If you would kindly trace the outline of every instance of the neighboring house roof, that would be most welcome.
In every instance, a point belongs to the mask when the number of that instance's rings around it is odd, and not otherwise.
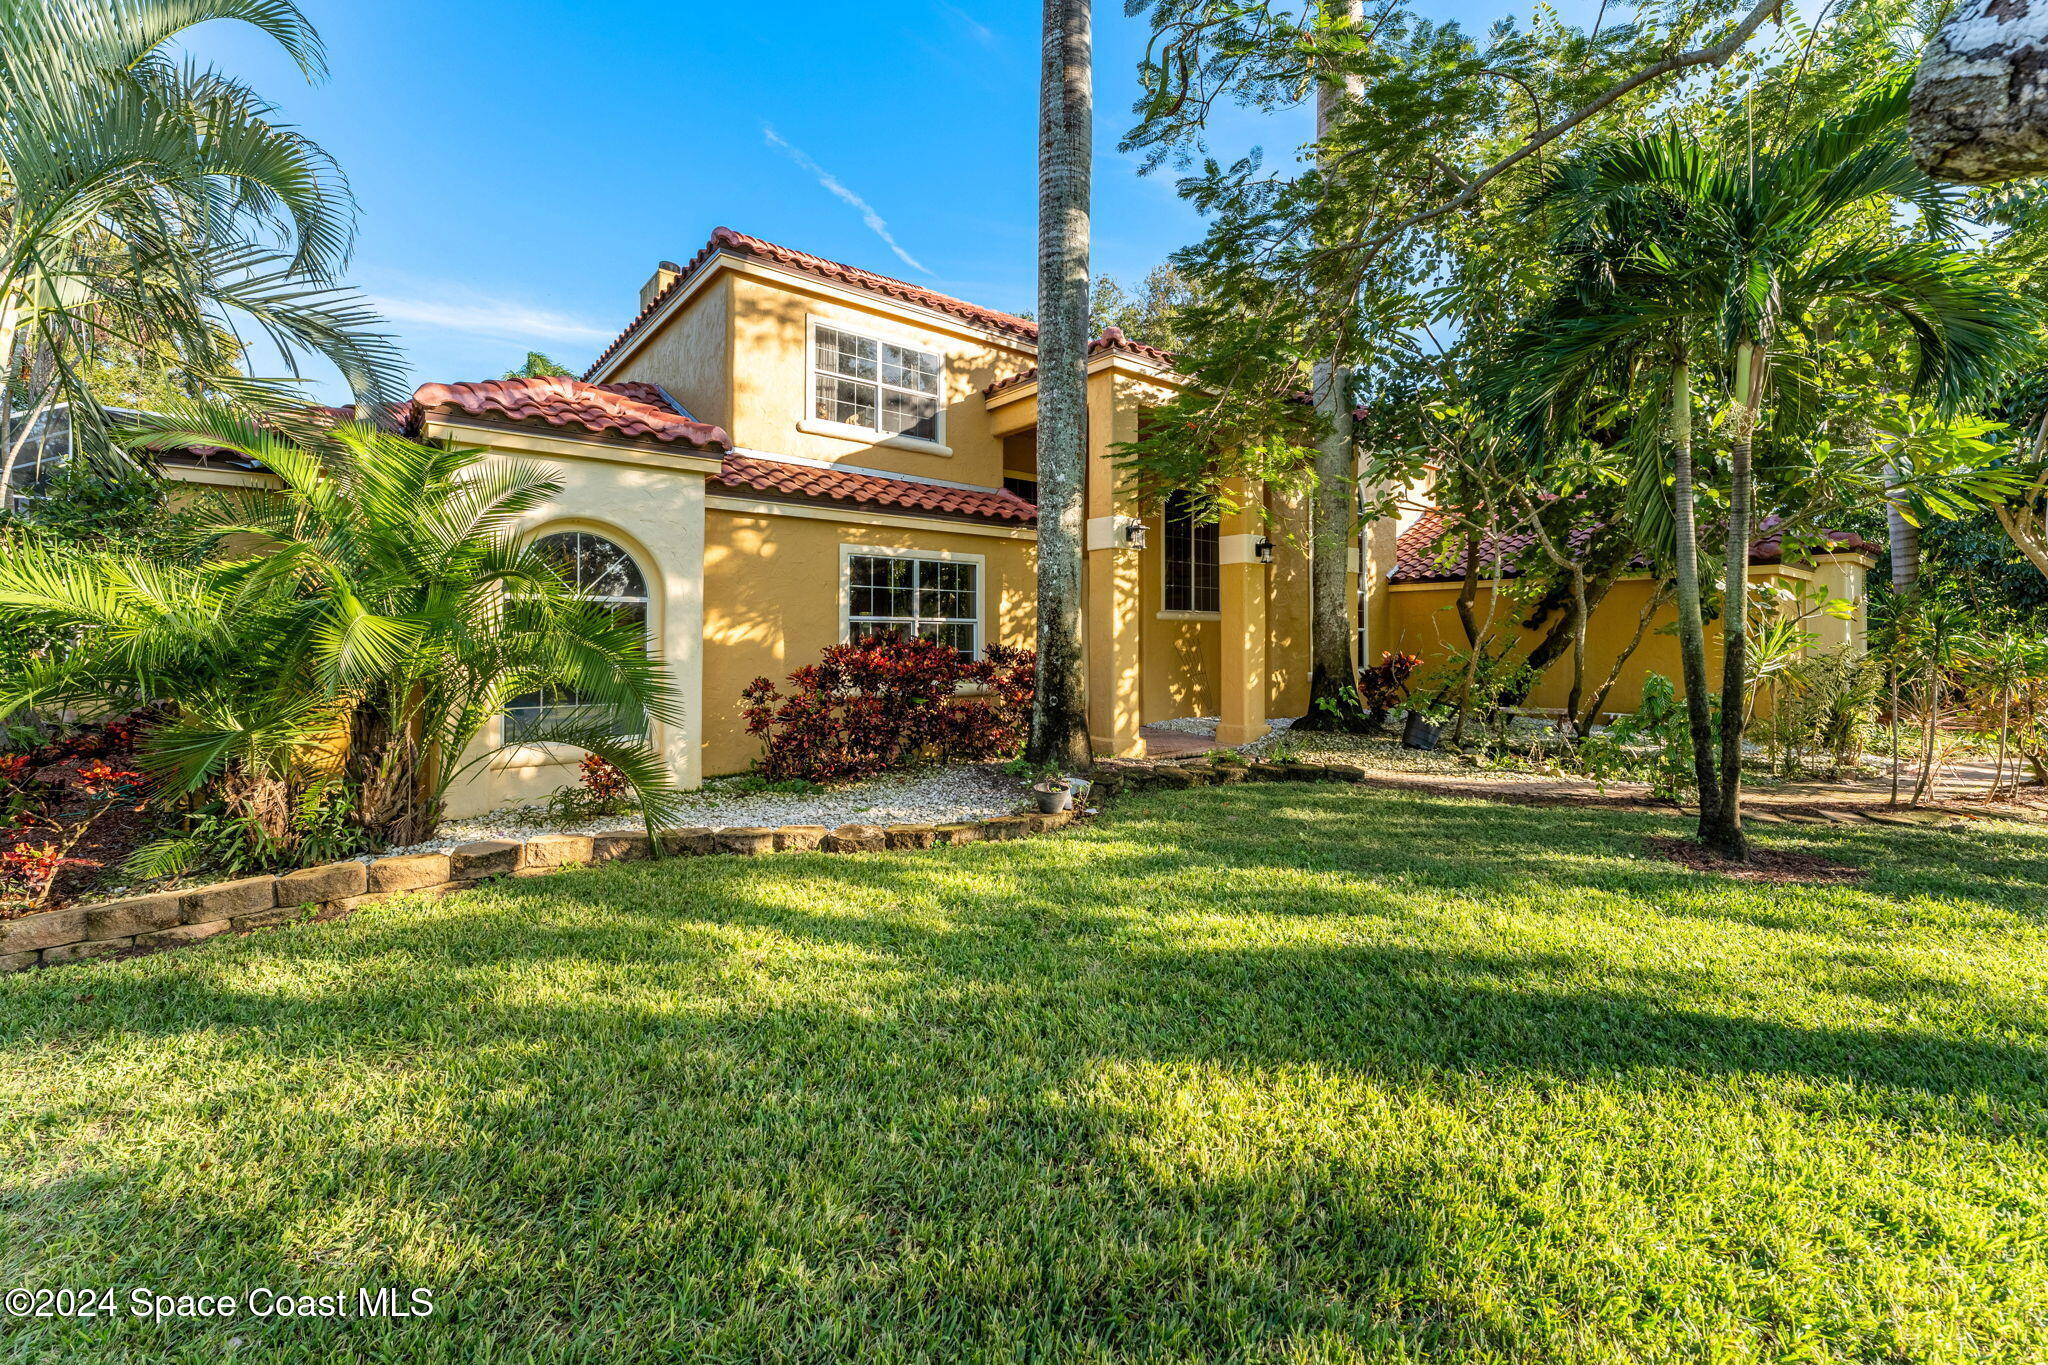
[[[878,295],[952,316],[968,323],[1035,346],[1038,330],[1035,321],[975,304],[907,282],[789,248],[719,226],[701,250],[680,269],[675,279],[645,305],[633,321],[608,345],[586,373],[586,378],[597,373],[646,323],[678,289],[685,287],[711,259],[722,254],[781,266],[824,281]]]
[[[1461,581],[1464,573],[1464,546],[1461,539],[1449,544],[1443,543],[1452,523],[1441,510],[1430,509],[1397,542],[1397,566],[1389,579],[1400,582],[1434,582]],[[1480,539],[1479,554],[1482,576],[1489,576],[1497,553],[1501,557],[1503,577],[1516,577],[1524,572],[1523,561],[1532,554],[1542,558],[1534,533],[1524,530]],[[1760,536],[1751,544],[1750,563],[1754,565],[1782,563],[1784,550],[1779,518],[1766,518],[1759,527]],[[1824,552],[1878,554],[1882,548],[1853,531],[1827,531]],[[1588,522],[1575,527],[1567,536],[1567,553],[1582,553],[1602,523]],[[1630,562],[1631,569],[1647,569],[1647,561],[1639,555]]]
[[[1164,350],[1130,340],[1118,327],[1110,326],[1100,336],[1089,341],[1087,350],[1089,357],[1106,353],[1116,353],[1136,356],[1169,368],[1173,362],[1172,354]],[[1036,382],[1039,372],[1036,366],[999,380],[984,388],[984,398],[991,398],[1009,389]]]
[[[1036,520],[1035,504],[1006,490],[962,488],[782,461],[755,454],[727,454],[716,482],[728,488],[749,490],[778,497],[907,510],[1027,525]]]
[[[449,384],[425,384],[415,392],[413,405],[419,414],[457,412],[490,420],[577,428],[590,434],[649,440],[718,452],[729,450],[732,442],[722,428],[693,419],[657,385],[640,383],[593,384],[569,377],[538,377]]]

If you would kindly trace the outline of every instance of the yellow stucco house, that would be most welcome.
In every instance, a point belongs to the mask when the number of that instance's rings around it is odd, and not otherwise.
[[[527,518],[526,535],[555,538],[584,590],[645,618],[650,641],[679,685],[685,720],[652,736],[685,786],[750,766],[757,748],[740,721],[741,690],[757,675],[781,678],[831,644],[881,629],[933,633],[970,652],[992,642],[1029,647],[1035,632],[1036,327],[1031,321],[721,228],[685,266],[664,262],[642,288],[637,315],[584,377],[422,385],[403,418],[414,434],[547,463],[564,485],[558,501]],[[1299,716],[1307,696],[1309,587],[1302,508],[1263,492],[1264,507],[1205,524],[1178,504],[1142,506],[1118,487],[1109,454],[1182,384],[1167,355],[1110,331],[1090,345],[1084,639],[1090,731],[1101,755],[1143,756],[1146,725],[1175,717],[1220,716],[1219,743],[1244,744],[1266,733],[1268,716]],[[1420,512],[1367,528],[1348,558],[1361,652],[1423,647],[1440,614],[1427,586],[1402,584],[1400,565],[1424,530]],[[494,757],[450,801],[456,815],[535,798],[574,779],[577,754],[517,744]],[[264,471],[223,469],[202,459],[165,472],[188,481],[263,483]],[[505,740],[549,699],[534,696],[514,707]]]

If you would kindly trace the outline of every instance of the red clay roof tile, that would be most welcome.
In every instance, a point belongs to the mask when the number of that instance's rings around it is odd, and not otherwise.
[[[1033,503],[1005,490],[962,489],[776,460],[753,455],[728,453],[716,482],[727,487],[794,498],[811,499],[1028,525],[1035,521],[1036,509]]]
[[[594,375],[628,341],[675,290],[687,284],[712,257],[721,253],[765,261],[831,282],[936,311],[1029,344],[1035,344],[1038,328],[1031,320],[945,295],[918,285],[789,248],[719,226],[701,250],[681,268],[676,279],[647,303],[631,323],[609,344],[585,374]]]
[[[730,439],[722,428],[684,416],[657,385],[637,383],[593,384],[565,376],[422,385],[413,395],[419,413],[458,410],[472,416],[522,423],[539,422],[556,427],[577,427],[588,433],[650,440],[721,452],[730,448]]]
[[[1397,565],[1391,579],[1401,582],[1438,582],[1462,580],[1464,543],[1443,543],[1452,522],[1438,509],[1426,511],[1397,541]],[[1497,551],[1502,559],[1504,577],[1518,577],[1524,572],[1523,562],[1536,543],[1536,537],[1529,531],[1519,531],[1482,539],[1479,549],[1482,576],[1489,574]],[[1783,538],[1778,532],[1779,518],[1767,518],[1758,529],[1762,533],[1752,544],[1750,562],[1756,565],[1781,563],[1783,556]],[[1826,534],[1826,549],[1831,552],[1880,553],[1882,548],[1853,531],[1831,531]],[[1587,522],[1570,531],[1567,548],[1574,553],[1583,550],[1600,524]],[[1629,566],[1635,569],[1647,568],[1647,561],[1639,556]]]

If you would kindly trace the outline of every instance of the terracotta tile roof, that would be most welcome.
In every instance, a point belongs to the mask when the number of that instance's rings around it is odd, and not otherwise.
[[[1173,365],[1173,356],[1167,351],[1130,340],[1119,328],[1111,326],[1100,336],[1091,340],[1088,345],[1088,356],[1112,352],[1137,356],[1169,368]],[[1039,370],[1033,367],[996,381],[984,389],[984,398],[991,398],[1004,391],[1037,381]]]
[[[594,384],[565,376],[422,385],[414,394],[414,405],[420,413],[459,411],[471,416],[518,423],[542,423],[555,427],[576,427],[587,433],[649,440],[720,452],[730,449],[730,440],[722,428],[686,417],[657,385],[636,383]]]
[[[737,452],[726,456],[721,471],[712,482],[733,490],[747,490],[779,497],[826,501],[857,506],[888,508],[1025,525],[1035,523],[1036,505],[1006,490],[953,488],[914,481],[786,462]]]
[[[1442,512],[1433,509],[1426,512],[1397,542],[1397,566],[1390,579],[1401,582],[1457,582],[1463,578],[1463,542],[1444,543],[1451,522]],[[1489,572],[1497,550],[1503,558],[1503,577],[1517,577],[1524,571],[1523,561],[1531,556],[1543,558],[1533,533],[1520,531],[1480,541],[1481,575]],[[1777,564],[1783,560],[1783,539],[1777,532],[1779,518],[1767,518],[1758,529],[1763,533],[1751,544],[1751,564]],[[1882,548],[1853,531],[1829,531],[1825,540],[1828,551],[1879,554]],[[1582,552],[1600,525],[1591,521],[1573,529],[1568,538],[1568,552]],[[1634,569],[1647,568],[1647,561],[1638,555],[1629,566]]]
[[[720,253],[764,261],[830,282],[936,311],[1033,345],[1039,331],[1034,321],[978,305],[907,282],[789,248],[719,226],[701,250],[679,270],[676,279],[646,304],[630,324],[609,344],[585,374],[594,375],[628,341],[673,292],[690,281],[711,258]]]

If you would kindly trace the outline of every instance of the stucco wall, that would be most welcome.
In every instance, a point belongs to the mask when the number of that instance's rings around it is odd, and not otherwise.
[[[1422,656],[1425,670],[1466,645],[1456,609],[1457,583],[1395,586],[1385,594],[1391,637],[1388,647]],[[1865,569],[1859,560],[1843,556],[1810,569],[1756,570],[1755,581],[1796,586],[1810,595],[1817,586],[1856,605],[1856,613],[1849,622],[1816,616],[1804,626],[1816,635],[1815,649],[1865,649],[1863,606]],[[1646,577],[1619,581],[1592,614],[1587,641],[1587,702],[1635,632],[1653,585]],[[1603,709],[1610,712],[1630,712],[1640,704],[1644,680],[1652,673],[1663,674],[1683,693],[1682,666],[1675,632],[1676,608],[1667,602],[1653,617],[1649,632],[1628,663]],[[1545,672],[1525,704],[1540,708],[1561,708],[1568,697],[1573,676],[1569,652]],[[1718,623],[1707,623],[1709,677],[1718,689],[1721,659]],[[1495,623],[1523,620],[1530,610],[1511,591],[1503,597]],[[1519,650],[1525,654],[1542,638],[1543,632],[1519,629]],[[1475,603],[1475,615],[1484,622],[1489,608],[1491,590],[1482,586]]]
[[[703,695],[704,771],[711,776],[745,770],[757,757],[758,743],[745,734],[739,713],[741,691],[758,675],[781,681],[796,667],[815,661],[825,646],[840,642],[842,630],[841,546],[851,545],[914,550],[979,559],[983,562],[982,625],[984,641],[1029,648],[1035,628],[1035,571],[1030,540],[949,531],[935,521],[930,529],[868,525],[852,521],[752,514],[720,510],[715,501],[707,516],[705,574],[706,600]]]
[[[701,417],[721,423],[740,447],[994,488],[1002,482],[1002,455],[981,396],[986,385],[1031,366],[1032,353],[963,327],[957,329],[877,300],[873,306],[783,276],[724,269],[717,281],[705,286],[682,313],[664,322],[621,366],[615,377],[663,383]],[[943,355],[941,442],[952,454],[926,448],[905,448],[877,436],[802,429],[817,426],[809,378],[808,325],[812,319]]]
[[[685,783],[696,780],[697,701],[687,685],[702,645],[700,583],[695,569],[702,553],[704,475],[616,458],[586,458],[508,449],[503,455],[544,465],[562,484],[562,493],[547,507],[525,515],[518,524],[518,534],[533,539],[559,531],[580,530],[597,533],[627,549],[640,569],[649,591],[648,623],[653,652],[672,667],[685,715],[681,724],[655,724],[650,739]],[[450,791],[449,814],[459,817],[504,805],[535,801],[573,780],[582,753],[539,746],[521,746],[497,753],[470,770]],[[500,744],[503,722],[493,722],[484,739],[489,747]]]
[[[619,377],[661,384],[698,419],[729,429],[733,419],[731,372],[732,295],[729,277],[722,276],[704,286],[684,304],[683,311],[661,327],[643,343]]]

